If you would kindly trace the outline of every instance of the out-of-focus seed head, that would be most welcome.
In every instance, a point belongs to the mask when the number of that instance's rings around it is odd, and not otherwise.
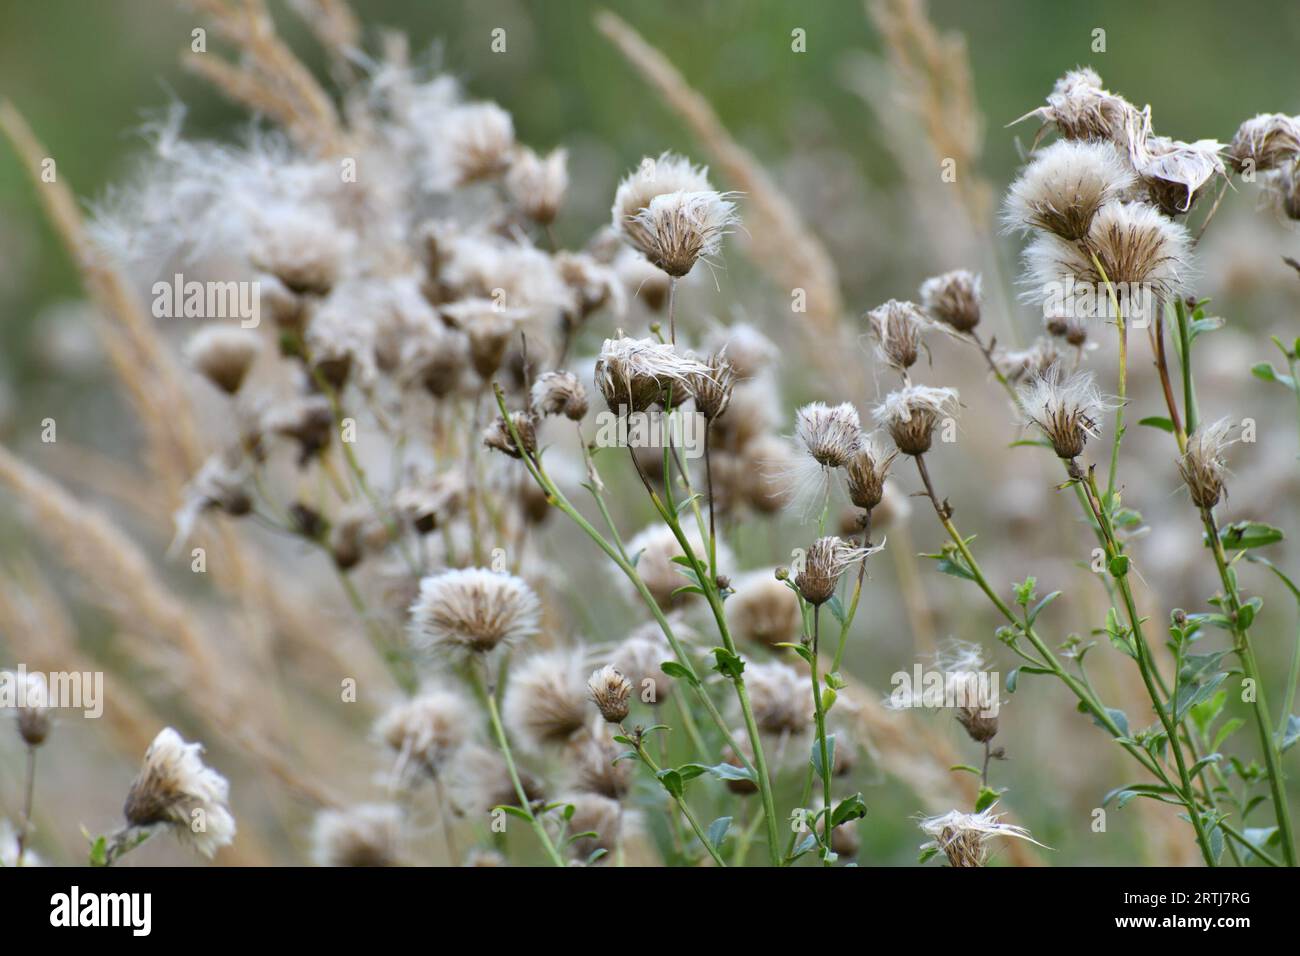
[[[457,106],[448,111],[444,124],[445,148],[455,173],[457,185],[464,185],[496,177],[508,169],[515,149],[515,137],[512,118],[505,110],[493,103],[477,103]]]
[[[898,450],[902,453],[915,456],[928,452],[932,444],[934,430],[946,417],[954,414],[960,398],[955,389],[913,385],[889,393],[884,400],[873,412],[876,421],[888,431]]]
[[[981,317],[981,297],[982,277],[967,270],[955,270],[927,279],[921,286],[919,291],[922,307],[931,318],[948,326],[959,333],[969,333],[979,324]]]
[[[606,722],[618,725],[627,718],[629,711],[629,699],[632,689],[632,685],[626,676],[611,664],[607,664],[592,673],[587,683],[591,699]]]
[[[914,303],[891,300],[867,313],[871,334],[876,343],[876,353],[878,357],[892,367],[901,371],[911,367],[917,361],[922,344],[922,334],[927,324],[926,318]]]
[[[573,373],[565,371],[552,371],[540,375],[532,387],[531,402],[534,414],[540,416],[563,415],[573,421],[581,421],[587,413],[589,405],[586,389]]]
[[[229,784],[223,776],[205,765],[201,758],[203,747],[197,743],[187,743],[174,729],[167,727],[160,732],[147,750],[140,770],[129,791],[124,808],[124,814],[129,825],[141,827],[168,825],[180,840],[207,858],[211,858],[218,849],[233,842],[236,830],[235,821],[229,810]],[[196,820],[203,820],[203,827],[195,827]]]
[[[1277,169],[1283,162],[1293,159],[1300,154],[1300,118],[1279,113],[1257,115],[1241,124],[1228,147],[1226,156],[1236,173],[1245,173],[1251,170],[1261,172]]]
[[[521,147],[516,152],[505,178],[506,187],[515,205],[525,216],[541,225],[548,225],[554,221],[563,202],[569,183],[567,168],[567,152],[560,147],[543,158],[528,147]]]
[[[810,684],[806,677],[785,663],[775,662],[748,664],[745,671],[746,686],[750,694],[755,722],[761,735],[797,737],[810,729],[815,713]]]
[[[644,157],[635,171],[627,175],[618,185],[611,213],[613,229],[635,248],[642,249],[650,244],[650,238],[644,235],[637,217],[647,208],[657,196],[675,193],[699,193],[712,191],[706,168],[694,166],[685,158],[665,151],[658,158]]]
[[[1202,425],[1188,439],[1185,453],[1178,460],[1179,471],[1188,489],[1193,502],[1199,508],[1207,510],[1215,507],[1224,495],[1226,478],[1228,473],[1225,457],[1227,447],[1236,440],[1231,437],[1232,425],[1231,419],[1225,418],[1208,425]]]
[[[801,635],[802,620],[796,595],[786,584],[775,579],[770,572],[756,571],[742,577],[736,582],[735,591],[724,604],[730,631],[738,640],[773,647],[780,643],[797,641]]]
[[[388,867],[402,865],[401,848],[404,827],[401,808],[392,804],[363,804],[343,809],[322,810],[316,817],[313,834],[314,856],[318,865],[336,867]]]
[[[451,569],[420,581],[420,594],[410,609],[412,638],[417,647],[454,655],[465,653],[485,653],[499,646],[519,643],[535,635],[540,628],[541,602],[526,582],[516,576],[496,573],[484,568]]]
[[[510,413],[510,423],[499,413],[491,425],[487,426],[483,433],[483,445],[506,454],[513,458],[520,459],[525,455],[535,456],[537,449],[535,422],[531,413],[524,411],[515,411]],[[522,450],[511,432],[511,424],[518,435]]]
[[[52,722],[50,692],[44,675],[34,672],[19,671],[15,672],[0,673],[0,678],[14,689],[14,701],[16,705],[17,730],[26,747],[34,748],[42,745],[50,733]]]
[[[1038,117],[1043,123],[1054,127],[1060,135],[1069,140],[1106,140],[1119,144],[1123,144],[1126,125],[1129,116],[1138,112],[1134,106],[1122,97],[1103,88],[1100,76],[1090,68],[1079,68],[1068,72],[1056,82],[1046,104],[1021,117],[1017,122],[1032,117]]]
[[[375,733],[398,758],[397,776],[404,779],[413,772],[435,778],[439,776],[456,750],[466,741],[468,728],[464,718],[470,705],[460,694],[444,689],[430,688],[388,710],[376,724]]]
[[[192,367],[223,392],[232,395],[239,391],[260,350],[260,340],[256,334],[246,329],[231,326],[211,325],[203,328],[190,337],[185,347],[185,358]]]
[[[539,752],[548,747],[564,745],[583,728],[589,715],[583,663],[580,654],[570,649],[558,649],[533,654],[514,667],[508,678],[502,708],[504,720],[513,737],[526,751]]]
[[[1051,367],[1061,361],[1061,351],[1053,339],[1040,336],[1029,349],[1013,350],[999,349],[993,357],[999,371],[1010,383],[1031,382],[1040,377]]]

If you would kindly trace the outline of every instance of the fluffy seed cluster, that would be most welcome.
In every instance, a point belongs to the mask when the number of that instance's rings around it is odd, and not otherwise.
[[[894,460],[898,454],[897,450],[885,450],[880,448],[869,438],[865,436],[860,441],[859,449],[845,467],[846,482],[850,500],[854,506],[868,512],[872,511],[883,500],[885,479]]]
[[[932,838],[931,842],[923,845],[922,849],[938,849],[944,853],[952,867],[983,867],[988,859],[988,843],[996,837],[1010,837],[1036,843],[1025,828],[1000,822],[1001,815],[990,808],[978,813],[965,813],[955,810],[945,814],[924,819],[919,824],[921,830]]]
[[[867,316],[871,334],[876,344],[876,354],[880,359],[893,368],[903,372],[916,363],[922,344],[922,334],[927,324],[926,317],[914,303],[892,299],[870,311]]]
[[[534,654],[513,667],[506,686],[502,709],[505,722],[512,735],[528,751],[539,752],[548,747],[563,745],[584,726],[588,713],[583,663],[580,654],[570,649],[558,649]]]
[[[539,376],[533,386],[531,394],[531,403],[534,414],[540,416],[562,415],[573,421],[581,421],[586,415],[589,405],[586,389],[573,373],[565,371],[552,371]]]
[[[627,677],[612,664],[607,664],[592,673],[587,683],[591,699],[606,723],[619,724],[628,717],[629,709],[629,702],[632,686]]]
[[[1216,507],[1224,493],[1227,470],[1225,455],[1227,447],[1235,441],[1231,436],[1233,425],[1229,418],[1225,418],[1211,424],[1200,427],[1188,439],[1185,453],[1177,460],[1179,471],[1189,491],[1193,503],[1199,508],[1207,510]]]
[[[548,225],[554,221],[563,202],[569,183],[567,168],[567,151],[560,148],[543,157],[527,147],[521,147],[516,152],[505,177],[505,185],[515,205],[528,218],[542,225]]]
[[[37,672],[11,673],[1,675],[16,683],[21,681],[16,701],[17,730],[24,744],[30,748],[40,747],[46,740],[52,728],[49,688],[45,676]]]
[[[233,842],[237,826],[228,806],[229,786],[224,777],[204,764],[202,758],[203,747],[197,743],[187,743],[174,729],[167,727],[160,732],[147,750],[140,770],[129,790],[123,812],[129,824],[136,827],[169,826],[181,841],[210,859],[217,850]]]
[[[611,410],[644,411],[662,400],[667,389],[672,388],[679,397],[674,399],[675,405],[686,398],[693,378],[710,375],[710,369],[705,363],[680,353],[673,345],[652,340],[622,337],[604,340],[594,371],[595,384]]]
[[[315,818],[313,837],[314,856],[318,865],[332,867],[389,867],[402,865],[401,848],[404,830],[402,813],[399,807],[391,804],[363,804],[339,810],[323,810]]]
[[[709,423],[722,416],[729,407],[736,382],[735,369],[723,354],[715,353],[707,358],[704,362],[708,369],[708,373],[696,373],[691,376],[689,382],[690,394],[694,397],[696,408]]]
[[[740,640],[772,647],[780,643],[798,641],[803,624],[796,595],[784,582],[777,580],[770,572],[756,571],[740,577],[734,584],[734,593],[726,600],[725,607],[729,629]]]
[[[1300,154],[1300,118],[1279,113],[1257,115],[1241,124],[1228,147],[1226,157],[1236,172],[1245,173],[1252,170],[1263,172],[1273,170]]]
[[[1125,198],[1135,186],[1137,176],[1119,149],[1109,142],[1061,140],[1034,154],[1030,163],[1009,189],[1005,202],[1004,219],[1008,227],[1023,231],[1044,230],[1070,242],[1086,238],[1094,218],[1105,204]]]
[[[840,468],[849,464],[860,447],[862,436],[861,422],[856,408],[848,402],[833,406],[818,401],[799,408],[795,418],[795,439],[799,446],[819,465],[825,468]]]
[[[432,688],[389,709],[376,724],[376,734],[397,757],[397,775],[402,779],[414,773],[437,779],[452,756],[467,739],[465,718],[469,705],[462,695],[448,689]]]
[[[1083,453],[1088,438],[1097,436],[1097,420],[1109,406],[1097,391],[1092,371],[1080,371],[1067,375],[1059,365],[1055,365],[1019,390],[1021,404],[1028,422],[1039,427],[1059,457],[1067,461],[1073,460]]]
[[[814,542],[809,548],[804,558],[803,566],[795,575],[795,585],[806,602],[818,606],[828,601],[834,594],[840,578],[845,571],[880,549],[856,547],[836,536],[825,536]]]
[[[931,319],[941,323],[960,333],[971,333],[978,325],[981,319],[982,277],[962,268],[929,278],[921,285],[919,292],[922,308]]]
[[[239,391],[260,350],[260,340],[253,331],[226,325],[209,325],[193,334],[185,346],[185,357],[191,366],[225,394],[233,395]]]
[[[884,400],[873,412],[876,421],[888,431],[896,447],[901,453],[915,456],[928,452],[932,444],[934,430],[945,418],[954,414],[959,400],[957,391],[950,388],[912,385],[888,394]]]
[[[499,646],[522,642],[538,632],[541,614],[540,602],[528,584],[516,576],[497,573],[481,567],[449,570],[421,580],[419,594],[410,611],[412,639],[418,647],[447,654],[486,653]]]
[[[808,731],[812,723],[815,711],[809,681],[791,666],[779,662],[748,664],[744,676],[751,700],[755,721],[761,735],[770,735],[776,737],[796,737]],[[743,745],[745,737],[735,738]]]
[[[651,263],[672,277],[686,276],[701,258],[707,259],[718,252],[723,238],[738,220],[730,195],[713,190],[707,178],[707,170],[671,153],[663,153],[657,159],[647,158],[619,184],[612,211],[613,227]]]

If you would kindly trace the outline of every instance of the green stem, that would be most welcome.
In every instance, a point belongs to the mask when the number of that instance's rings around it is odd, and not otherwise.
[[[1202,509],[1203,521],[1219,575],[1228,603],[1237,653],[1247,677],[1253,682],[1255,692],[1252,710],[1268,772],[1269,782],[1285,860],[1288,866],[1296,866],[1296,854],[1288,801],[1282,774],[1277,740],[1273,733],[1263,684],[1248,629],[1240,624],[1241,601],[1235,579],[1229,567],[1212,510]]]
[[[723,867],[727,865],[705,833],[683,797],[665,789],[672,800],[685,817],[697,838],[718,866]],[[639,734],[630,734],[623,729],[624,736],[631,741],[639,758],[655,777],[659,778],[660,768],[646,751]]]
[[[818,659],[820,604],[813,607],[813,630],[811,647],[812,657],[810,668],[818,747],[821,760],[820,773],[823,795],[823,812],[824,816],[822,861],[825,866],[831,866],[829,856],[831,841],[831,820],[833,812],[831,793],[831,776],[830,755],[826,734],[825,713],[821,697]],[[814,821],[814,833],[816,825]]]

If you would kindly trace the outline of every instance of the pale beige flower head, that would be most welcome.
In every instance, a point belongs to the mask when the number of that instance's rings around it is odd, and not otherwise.
[[[1276,113],[1257,115],[1241,124],[1227,150],[1227,158],[1236,172],[1243,173],[1251,171],[1263,172],[1275,169],[1285,162],[1300,156],[1300,117]]]
[[[581,654],[571,649],[558,649],[535,653],[514,666],[508,678],[502,707],[504,720],[513,737],[526,751],[537,753],[550,746],[562,745],[583,727],[589,714],[585,673]]]
[[[693,593],[680,590],[691,585],[691,580],[683,573],[686,569],[674,559],[684,557],[684,551],[672,530],[660,523],[655,522],[627,541],[627,554],[634,560],[637,572],[652,596],[663,610],[683,607],[698,597]],[[697,558],[708,553],[697,525],[692,523],[683,529],[687,541]],[[719,574],[725,574],[732,564],[732,556],[725,543],[719,539],[717,546]]]
[[[771,647],[780,643],[798,641],[801,635],[802,619],[796,594],[787,584],[779,580],[769,571],[753,571],[739,578],[734,585],[735,591],[724,604],[729,629],[737,639]]]
[[[683,157],[665,151],[658,158],[645,157],[634,172],[627,175],[618,185],[611,213],[613,228],[635,247],[642,248],[648,243],[648,237],[642,235],[637,218],[657,196],[675,193],[697,193],[713,191],[705,167],[696,167]]]
[[[626,747],[613,740],[609,732],[602,729],[602,725],[595,725],[573,738],[565,752],[565,761],[572,770],[575,788],[582,792],[596,794],[619,801],[629,794],[635,781],[636,761],[619,757],[626,753]]]
[[[822,468],[837,468],[846,466],[858,451],[862,440],[862,429],[859,415],[855,407],[847,402],[832,406],[817,401],[797,409],[795,421],[795,442]]]
[[[463,185],[495,177],[508,170],[515,147],[514,127],[511,115],[494,103],[477,103],[457,106],[448,111],[443,125],[444,146],[454,172],[456,184]]]
[[[375,728],[376,735],[397,756],[396,773],[400,780],[426,775],[431,778],[438,777],[454,753],[467,739],[469,727],[465,717],[472,709],[463,696],[449,689],[432,687],[392,707],[380,717]]]
[[[1231,435],[1233,424],[1229,418],[1223,418],[1213,423],[1200,426],[1188,439],[1185,453],[1177,460],[1179,471],[1188,489],[1193,502],[1200,509],[1213,509],[1224,495],[1226,478],[1228,473],[1225,456],[1226,450],[1235,440]]]
[[[979,324],[981,316],[981,299],[982,281],[981,276],[963,268],[929,278],[921,286],[919,292],[923,309],[933,320],[941,323],[960,333],[969,333]]]
[[[167,727],[160,732],[146,751],[142,766],[129,791],[124,808],[124,814],[129,824],[136,827],[169,826],[181,842],[210,859],[218,849],[232,843],[237,828],[229,807],[229,784],[223,776],[204,764],[202,757],[203,747],[197,743],[187,743],[174,729]]]
[[[508,455],[513,458],[520,459],[525,455],[535,456],[537,450],[536,429],[536,422],[531,411],[515,411],[510,413],[509,421],[499,413],[492,423],[485,428],[482,437],[484,446]],[[517,443],[514,435],[518,435]]]
[[[562,204],[569,185],[566,149],[556,149],[543,158],[529,148],[521,147],[515,154],[505,178],[506,187],[517,208],[530,219],[542,225],[547,225],[554,221]]]
[[[738,322],[731,325],[718,328],[708,338],[713,353],[724,353],[734,372],[736,379],[741,382],[752,380],[770,368],[780,353],[774,342],[754,325],[746,322]]]
[[[1001,814],[994,813],[991,807],[979,813],[965,813],[955,810],[948,813],[923,819],[918,826],[933,839],[921,849],[936,849],[943,852],[952,867],[983,867],[987,860],[989,842],[996,837],[1008,837],[1027,840],[1041,846],[1033,840],[1028,830],[1020,826],[1000,822]]]
[[[915,304],[891,299],[867,314],[870,331],[875,343],[878,358],[899,371],[904,371],[917,362],[922,344],[922,336],[927,324],[925,316]]]
[[[888,394],[882,403],[873,412],[875,420],[888,431],[897,449],[902,453],[915,456],[930,451],[934,430],[946,418],[955,414],[959,399],[957,391],[950,388],[939,388],[920,385],[911,385]]]
[[[834,594],[840,578],[844,572],[880,549],[880,547],[866,548],[855,546],[836,536],[826,536],[816,540],[808,549],[803,559],[803,566],[796,573],[794,582],[805,601],[816,607],[829,601]]]
[[[1084,370],[1068,374],[1059,365],[1054,365],[1043,374],[1022,387],[1018,393],[1027,421],[1040,429],[1060,458],[1070,461],[1083,453],[1088,438],[1099,435],[1097,423],[1103,412],[1112,406],[1102,398],[1095,385],[1093,372]]]
[[[618,411],[622,407],[631,412],[644,411],[662,399],[666,390],[671,387],[674,391],[674,404],[681,404],[687,398],[693,376],[710,374],[709,366],[698,360],[682,354],[673,345],[649,339],[636,339],[624,336],[604,341],[595,366],[595,383],[611,410]]]
[[[725,194],[711,191],[677,192],[658,195],[635,218],[637,247],[647,260],[670,276],[679,278],[688,274],[700,259],[707,260],[719,251],[723,239],[739,221],[733,201]]]
[[[256,333],[236,326],[226,325],[208,325],[193,334],[185,345],[184,356],[191,367],[224,393],[232,395],[239,391],[260,350],[260,340]]]
[[[362,804],[342,809],[320,810],[315,820],[313,834],[313,855],[318,865],[333,867],[399,867],[403,862],[401,849],[404,832],[402,810],[394,804]]]
[[[745,683],[750,696],[755,722],[761,734],[776,736],[798,736],[810,728],[815,714],[810,681],[789,665],[778,661],[764,663],[749,663],[745,670]]]
[[[656,621],[636,629],[615,647],[610,655],[612,662],[628,679],[641,702],[651,705],[661,704],[670,697],[674,681],[663,672],[661,665],[673,659],[672,651]]]
[[[1103,205],[1127,196],[1135,185],[1136,177],[1123,153],[1110,142],[1061,140],[1035,153],[1033,159],[1009,189],[1005,202],[1004,219],[1008,228],[1025,231],[1042,230],[1072,242],[1086,237],[1093,220]]]
[[[1052,338],[1041,336],[1029,348],[1021,350],[998,349],[994,356],[995,363],[1000,373],[1011,383],[1030,382],[1042,376],[1049,369],[1062,360],[1062,354],[1060,349]]]
[[[1100,76],[1093,69],[1082,67],[1068,72],[1055,83],[1045,105],[1030,112],[1015,122],[1035,116],[1046,125],[1054,127],[1061,136],[1070,140],[1107,140],[1118,144],[1123,143],[1126,123],[1130,115],[1137,112],[1136,108],[1122,97],[1103,88]]]
[[[589,404],[586,389],[573,373],[565,371],[552,371],[541,374],[534,383],[531,393],[531,401],[534,414],[541,416],[551,416],[562,415],[573,421],[581,421],[586,414]]]
[[[846,481],[850,500],[855,506],[869,512],[881,502],[884,491],[884,483],[890,467],[898,453],[896,449],[882,449],[868,436],[863,436],[857,452],[845,467]]]
[[[736,381],[734,369],[725,353],[715,353],[703,361],[709,371],[690,375],[689,383],[690,394],[694,398],[696,409],[710,423],[724,414],[729,407]]]
[[[529,585],[519,577],[494,572],[483,567],[447,570],[421,579],[419,595],[411,608],[411,635],[416,646],[445,654],[486,653],[499,646],[519,643],[539,633],[541,613],[540,601]]]
[[[1186,213],[1202,190],[1215,176],[1226,178],[1226,168],[1221,155],[1223,144],[1209,139],[1188,143],[1152,133],[1149,109],[1140,114],[1128,116],[1126,132],[1129,160],[1146,188],[1152,202],[1169,217]]]
[[[0,673],[1,678],[15,688],[14,698],[18,735],[28,748],[40,747],[45,741],[51,730],[52,722],[50,690],[45,676],[38,672],[15,671]]]
[[[628,717],[629,709],[629,699],[632,689],[630,681],[620,670],[611,664],[607,664],[592,673],[587,683],[591,701],[595,704],[603,719],[608,723],[619,724]]]

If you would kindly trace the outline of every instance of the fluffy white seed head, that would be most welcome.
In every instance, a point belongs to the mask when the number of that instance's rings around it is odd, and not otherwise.
[[[313,834],[313,855],[318,865],[334,867],[388,867],[402,865],[401,849],[404,828],[401,808],[392,804],[362,804],[338,810],[322,810],[315,819]]]
[[[982,277],[967,270],[959,269],[929,278],[921,285],[919,292],[923,309],[935,321],[940,322],[959,333],[970,333],[979,323],[981,317]]]
[[[601,348],[594,370],[595,383],[612,411],[623,407],[632,412],[644,411],[661,400],[666,389],[674,387],[674,403],[679,404],[687,399],[692,376],[710,375],[710,368],[699,360],[682,354],[671,344],[658,342],[650,338],[637,339],[624,336],[614,339],[606,339]]]
[[[376,723],[375,734],[396,756],[396,775],[400,780],[425,775],[431,778],[438,777],[455,751],[466,741],[468,732],[465,716],[471,708],[462,695],[444,688],[427,688],[417,695],[390,708]]]
[[[945,814],[926,818],[919,823],[920,829],[933,839],[923,849],[937,849],[943,852],[952,867],[982,867],[988,858],[987,844],[994,838],[1000,836],[1027,840],[1037,844],[1024,827],[1000,822],[1001,815],[990,808],[978,813],[966,813],[955,810]]]
[[[917,361],[922,344],[922,335],[928,323],[925,316],[915,304],[892,299],[871,311],[867,315],[871,335],[876,344],[876,356],[891,367],[901,371],[908,369]]]
[[[795,418],[795,437],[797,444],[822,468],[837,468],[846,466],[859,449],[862,439],[862,429],[859,415],[855,407],[847,402],[832,406],[817,401],[799,408]]]
[[[223,392],[233,395],[239,391],[260,350],[260,338],[249,330],[227,325],[208,325],[193,334],[185,344],[184,355],[190,366]]]
[[[563,745],[584,726],[589,715],[586,673],[580,652],[568,649],[558,649],[533,654],[515,666],[508,678],[503,701],[503,717],[512,737],[527,751],[537,753],[550,746]]]
[[[542,158],[528,147],[517,149],[505,179],[506,186],[515,205],[527,218],[545,226],[554,221],[563,202],[569,183],[567,168],[567,151],[560,148]]]
[[[1009,189],[1005,202],[1004,219],[1008,228],[1024,231],[1042,230],[1072,241],[1086,237],[1094,217],[1105,204],[1128,195],[1135,185],[1136,177],[1125,156],[1112,143],[1101,141],[1079,141],[1061,140],[1034,154],[1033,159]]]
[[[1233,424],[1229,418],[1223,418],[1213,423],[1199,427],[1188,439],[1185,453],[1178,460],[1179,471],[1188,489],[1193,502],[1198,508],[1211,509],[1219,502],[1225,491],[1225,482],[1228,473],[1225,456],[1227,448],[1236,440],[1232,436]]]
[[[469,653],[486,653],[499,646],[519,643],[535,635],[540,628],[541,602],[527,583],[518,577],[481,568],[450,569],[421,580],[419,595],[410,610],[411,637],[417,647],[453,656]]]
[[[203,747],[197,743],[187,743],[174,729],[167,727],[159,733],[146,752],[140,771],[132,784],[125,803],[124,814],[129,824],[139,827],[169,826],[180,841],[210,859],[218,849],[233,842],[237,826],[228,806],[229,784],[223,776],[205,765],[202,759]]]
[[[955,415],[959,400],[957,391],[950,388],[939,388],[920,385],[913,385],[889,393],[884,400],[873,412],[876,422],[887,430],[899,451],[910,456],[923,454],[930,449],[935,428],[947,417]]]
[[[1084,369],[1068,375],[1060,365],[1055,365],[1023,387],[1018,392],[1027,422],[1038,427],[1051,444],[1058,457],[1068,461],[1077,458],[1084,450],[1088,438],[1099,435],[1097,423],[1102,415],[1111,405],[1103,399],[1096,387],[1093,373]]]

